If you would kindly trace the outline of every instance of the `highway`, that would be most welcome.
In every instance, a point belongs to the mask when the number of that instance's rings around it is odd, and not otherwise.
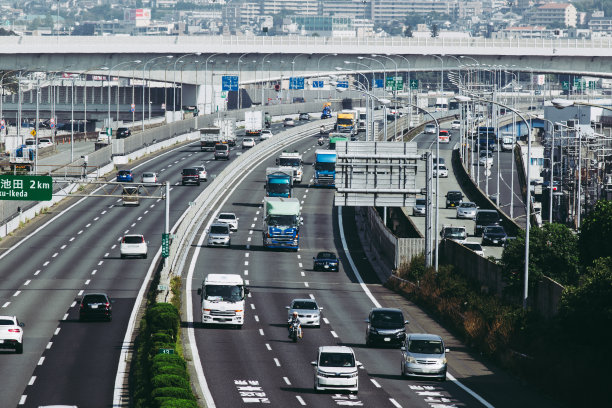
[[[304,183],[293,192],[302,201],[304,225],[301,229],[300,251],[296,252],[264,250],[261,244],[261,226],[263,190],[265,167],[273,165],[273,157],[243,179],[240,185],[217,210],[235,212],[240,219],[239,230],[232,235],[232,248],[208,248],[203,245],[205,234],[203,230],[195,252],[196,260],[184,278],[187,289],[187,305],[191,310],[185,323],[195,340],[190,352],[200,360],[206,383],[199,381],[199,386],[205,387],[217,407],[252,406],[256,404],[293,407],[306,406],[324,407],[347,406],[395,407],[430,407],[435,403],[447,404],[442,406],[521,406],[546,407],[555,405],[480,359],[427,314],[400,296],[382,287],[364,256],[358,236],[352,208],[333,208],[333,190],[313,188],[308,182],[313,176],[312,166],[305,166]],[[409,332],[428,332],[441,334],[452,351],[449,355],[449,381],[443,383],[424,380],[405,380],[400,377],[400,351],[390,348],[369,348],[365,346],[365,319],[371,308],[379,306],[402,308],[411,323],[406,327]],[[200,299],[197,290],[206,274],[220,271],[241,274],[252,290],[246,301],[245,326],[240,330],[219,326],[203,327],[200,322]],[[365,368],[360,372],[360,389],[358,395],[330,392],[318,394],[313,391],[314,368],[309,363],[315,359],[317,348],[322,345],[344,345],[352,347]],[[315,298],[324,309],[322,328],[305,328],[303,339],[294,345],[287,337],[287,312],[285,308],[293,298]],[[342,261],[340,272],[313,272],[311,259],[319,250],[336,250]],[[295,144],[307,163],[312,163],[317,135]]]

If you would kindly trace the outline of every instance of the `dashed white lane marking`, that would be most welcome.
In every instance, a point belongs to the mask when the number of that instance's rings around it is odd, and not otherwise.
[[[249,265],[249,261],[244,261],[244,265],[247,266]]]
[[[155,206],[155,204],[151,204],[150,207],[150,208],[154,208]]]
[[[102,265],[104,261],[99,261],[98,266]]]
[[[32,376],[28,383],[29,386],[33,385],[36,379],[36,376]]]
[[[32,280],[27,280],[24,284],[24,286],[28,286],[31,281]]]
[[[37,270],[34,274],[35,276],[39,274],[41,271],[42,270]]]
[[[43,266],[47,266],[50,262],[51,261],[46,261],[43,265]]]
[[[17,297],[21,292],[22,291],[18,290],[13,294],[13,297]]]
[[[305,287],[309,287],[309,283],[308,282],[304,282]]]
[[[309,189],[305,189],[305,193],[308,193]]]
[[[296,398],[298,401],[302,406],[306,406],[307,405],[306,403],[301,396],[296,396]]]
[[[48,342],[47,346],[46,347],[47,351],[49,349],[51,349],[53,342]]]
[[[60,249],[63,249],[61,250],[65,249],[67,245],[65,244],[61,246]]]
[[[252,310],[255,310],[255,306],[252,302],[250,305]]]
[[[45,359],[44,355],[42,358],[41,356],[37,364],[39,366],[41,366],[42,365]]]
[[[59,327],[57,328],[56,329],[54,333],[54,335],[58,335],[61,329]]]
[[[256,222],[258,218],[259,217],[254,217],[253,221]]]
[[[298,263],[299,268],[302,268],[303,266],[304,265],[300,262],[301,263]]]
[[[116,248],[116,244],[113,244],[111,247],[111,249],[115,249]]]
[[[76,237],[71,237],[69,240],[69,242],[72,242],[75,238]]]
[[[300,273],[302,277],[305,277],[305,273],[306,272],[302,271]]]
[[[95,221],[99,220],[99,217],[95,217],[94,220]]]
[[[105,258],[109,256],[109,255],[108,251],[107,254],[106,252],[104,256]]]
[[[129,230],[130,229],[124,231],[124,235],[127,234],[128,234]],[[121,238],[118,239],[121,240]]]
[[[392,398],[389,398],[389,401],[397,408],[402,408],[402,406],[396,401]]]
[[[94,275],[95,275],[97,271],[98,270],[94,269],[91,274]]]
[[[81,230],[76,234],[78,235],[82,234],[83,230]]]
[[[136,224],[135,221],[131,226],[132,229]]]
[[[259,330],[259,334],[262,336],[264,336],[264,332],[263,329],[260,328]]]
[[[76,301],[73,301],[70,306],[71,308],[75,306],[76,306]]]
[[[250,236],[253,232],[253,230],[249,230],[249,234]]]
[[[78,296],[81,296],[83,294],[84,290],[80,290],[78,293]]]
[[[5,308],[9,306],[11,302],[8,302],[4,303],[2,307]]]
[[[164,168],[159,171],[161,172],[165,171],[165,168]]]
[[[143,214],[147,214],[149,212],[147,209],[146,212],[145,210]]]
[[[53,254],[52,257],[53,258],[57,257],[58,253],[59,252],[57,252]]]
[[[299,254],[297,254],[297,259],[301,259],[301,255]]]
[[[68,316],[68,313],[67,313],[63,316],[62,320],[65,320],[63,321],[67,320]]]
[[[323,320],[325,324],[329,324],[329,320],[328,319],[324,317]]]
[[[84,227],[89,228],[91,225],[91,223],[89,223]]]
[[[272,351],[272,349],[270,345],[271,344],[266,343],[265,345],[268,350],[271,351]]]
[[[247,253],[249,252],[245,253],[245,257],[249,258],[247,257],[249,257],[249,253]]]
[[[249,243],[251,241],[251,237],[248,237],[247,240]]]
[[[314,295],[313,294],[309,294],[309,296],[311,299],[315,299]]]
[[[334,338],[338,338],[338,335],[334,332],[336,331],[330,331],[331,334]]]
[[[287,377],[283,377],[283,379],[287,385],[291,385],[291,383]]]
[[[85,285],[89,285],[89,284],[91,280],[89,279],[85,281]]]
[[[372,383],[373,383],[376,388],[381,388],[381,386],[376,380],[372,379],[370,379]]]
[[[256,215],[259,215],[260,213],[260,212],[258,209],[256,212]]]
[[[251,226],[251,228],[255,228],[255,224],[253,223]]]
[[[259,317],[256,315],[254,315],[254,318],[256,322],[259,322]]]
[[[279,360],[277,359],[279,358],[274,358],[274,361],[277,367],[280,367],[281,365]]]
[[[142,218],[142,216],[141,216],[137,218],[137,221],[140,221]]]
[[[250,284],[249,280],[246,280],[245,278],[245,285],[249,286],[248,285]]]
[[[24,405],[27,397],[26,395],[22,395],[19,401],[19,405]]]
[[[101,212],[101,215],[105,214],[107,211],[105,210]]]
[[[248,270],[245,269],[244,271],[244,275],[248,275]]]

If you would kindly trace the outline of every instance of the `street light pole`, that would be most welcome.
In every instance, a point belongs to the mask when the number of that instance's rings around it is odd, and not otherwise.
[[[111,114],[111,88],[112,70],[121,65],[133,63],[137,63],[135,64],[142,62],[139,60],[135,60],[131,61],[127,61],[121,62],[110,67],[108,71],[108,125],[107,123],[108,128],[112,129]],[[112,139],[109,135],[109,140],[112,141]],[[118,121],[118,116],[117,119]]]
[[[142,128],[143,133],[145,129],[145,89],[146,85],[145,76],[145,72],[147,64],[159,59],[165,58],[170,59],[174,57],[171,54],[166,56],[156,57],[148,60],[143,64],[142,79]],[[149,122],[150,120],[150,110],[151,112],[150,105],[150,82],[149,85]],[[149,83],[150,81],[150,74],[151,66],[149,69]]]
[[[261,77],[262,77],[261,84],[261,103],[262,107],[265,105],[264,100],[265,102],[264,83],[264,64],[266,60],[266,58],[276,53],[268,53],[262,58],[261,67],[262,74]],[[269,87],[269,82],[268,85]]]
[[[174,64],[173,75],[173,117],[172,121],[174,122],[176,119],[176,64],[184,58],[188,56],[195,55],[199,56],[202,52],[197,52],[195,53],[191,53],[185,54],[181,56],[176,60]],[[182,88],[181,89],[181,94],[182,92]],[[182,87],[182,83],[181,86]]]
[[[238,59],[238,69],[239,73],[238,78],[238,99],[237,97],[238,103],[238,109],[240,110],[242,107],[241,94],[240,83],[241,69],[241,65],[240,67],[242,57],[243,57],[249,54],[250,53],[243,53]]]
[[[320,64],[321,60],[328,56],[335,56],[339,55],[336,53],[332,53],[334,54],[326,54],[322,56],[318,59],[317,66],[317,73],[319,76],[320,78],[321,73],[320,68]],[[319,88],[318,91],[318,98],[320,101],[321,97],[321,88]]]

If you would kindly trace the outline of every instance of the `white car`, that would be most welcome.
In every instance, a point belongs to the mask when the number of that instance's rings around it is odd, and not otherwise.
[[[316,301],[310,298],[302,298],[300,299],[293,299],[290,305],[285,307],[288,309],[288,320],[291,320],[293,312],[298,312],[299,319],[302,326],[309,326],[320,327],[321,313],[322,307],[319,307]]]
[[[154,172],[143,172],[142,176],[141,177],[141,182],[145,184],[154,184],[158,183],[158,178],[156,173]]]
[[[198,172],[200,182],[201,181],[207,182],[207,171],[205,167],[206,166],[194,166],[194,167]]]
[[[427,134],[436,134],[436,125],[434,124],[427,124],[424,129],[424,133]]]
[[[237,231],[238,229],[238,220],[239,220],[234,213],[220,213],[217,218],[218,219],[214,222],[220,223],[224,223],[229,225],[231,231]]]
[[[272,137],[273,135],[272,131],[268,129],[264,129],[261,131],[260,138],[261,141],[266,140]]]
[[[356,360],[352,348],[344,346],[321,346],[318,351],[317,360],[310,363],[315,367],[314,382],[314,388],[315,392],[326,390],[337,390],[342,389],[357,394],[359,381],[358,374],[358,368],[362,368],[362,364]]]
[[[469,219],[474,219],[476,215],[476,211],[477,211],[479,207],[476,204],[472,202],[463,202],[457,207],[456,218]]]
[[[242,149],[255,147],[254,146],[256,145],[255,139],[251,137],[245,137],[242,142]],[[262,133],[263,135],[263,130]]]
[[[50,138],[41,138],[39,139],[38,140],[38,148],[53,147],[51,146],[55,146]]]
[[[448,176],[448,171],[445,165],[441,164],[439,166],[434,164],[433,169],[433,175],[434,177],[447,178]]]
[[[461,127],[461,121],[457,120],[455,120],[451,122],[451,129],[455,130],[459,130]]]
[[[481,150],[480,153],[479,164],[488,167],[492,166],[493,162],[493,154],[491,151],[487,150]]]
[[[129,234],[122,237],[120,247],[120,255],[122,259],[133,256],[134,257],[141,257],[147,259],[148,245],[143,235],[139,234]]]
[[[109,144],[110,142],[110,138],[106,132],[106,130],[101,130],[98,132],[98,136],[96,142],[99,143],[104,143]]]
[[[484,251],[481,245],[481,244],[473,242],[464,242],[462,245],[476,253],[478,255],[482,257],[484,257]]]
[[[24,324],[18,321],[17,316],[0,316],[0,348],[5,349],[14,349],[17,354],[23,354],[23,330]]]
[[[426,211],[427,201],[425,198],[417,198],[414,206],[413,207],[413,216],[424,216],[426,215]]]

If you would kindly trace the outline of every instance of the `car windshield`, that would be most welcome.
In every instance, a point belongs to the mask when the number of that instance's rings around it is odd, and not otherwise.
[[[205,292],[206,300],[213,300],[236,302],[243,300],[243,293],[242,286],[238,285],[206,285]]]
[[[243,143],[253,143],[254,141],[254,139],[250,138],[245,138],[244,140],[243,138]]]
[[[292,305],[292,309],[307,310],[317,310],[318,308],[316,303],[312,301],[294,301]]]
[[[444,234],[445,236],[449,236],[454,237],[461,236],[461,237],[465,236],[465,231],[463,228],[455,227],[447,227]]]
[[[195,169],[183,169],[182,174],[185,175],[195,175],[197,174],[197,170]]]
[[[493,226],[491,227],[487,227],[485,232],[489,233],[498,234],[504,234],[505,232],[505,230],[500,226]]]
[[[441,170],[446,170],[446,169],[445,165],[440,164],[439,166],[435,165],[434,166],[434,170],[438,170],[438,168]]]
[[[419,206],[425,206],[426,204],[426,199],[416,199],[416,204],[414,205]]]
[[[477,220],[480,222],[496,222],[499,218],[499,216],[496,211],[494,212],[485,212],[477,213]]]
[[[407,348],[409,352],[413,353],[424,354],[442,354],[443,352],[442,342],[437,340],[410,340]]]
[[[435,125],[426,125],[425,128],[429,130],[430,129],[435,129]]]
[[[123,240],[124,243],[131,244],[142,243],[143,241],[143,237],[139,236],[125,236]]]
[[[464,209],[476,208],[476,204],[471,202],[465,202],[461,204],[460,207]]]
[[[125,176],[130,174],[131,172],[127,170],[120,170],[118,174],[122,176]]]
[[[404,320],[403,315],[399,312],[379,312],[372,315],[370,322],[372,326],[379,328],[400,328],[404,326]]]
[[[286,183],[268,183],[267,188],[268,192],[272,193],[285,194],[289,193],[291,190],[290,184]]]
[[[229,150],[229,147],[227,145],[223,145],[221,144],[219,145],[215,145],[215,150],[220,151],[224,151]]]
[[[234,214],[225,214],[223,213],[219,215],[219,219],[233,220],[237,219],[236,218]]]
[[[283,166],[298,167],[300,166],[300,159],[296,158],[279,158],[279,166]]]
[[[464,246],[474,251],[482,251],[482,248],[480,244],[474,243],[465,243]]]
[[[155,174],[153,173],[143,173],[143,177],[148,177],[150,178],[155,177]]]
[[[229,228],[226,226],[217,225],[213,225],[212,227],[211,225],[210,233],[215,234],[229,234]]]
[[[344,125],[352,125],[353,123],[353,119],[344,118],[341,118],[337,119],[337,124]]]
[[[336,257],[333,253],[329,252],[321,252],[317,254],[317,259],[336,259]]]
[[[294,226],[296,223],[296,216],[294,215],[275,215],[273,216],[269,216],[268,219],[268,225],[271,226]]]
[[[86,295],[83,299],[83,303],[89,304],[94,303],[105,303],[107,302],[107,298],[103,295]]]
[[[328,171],[335,170],[335,163],[327,162],[317,162],[315,165],[315,170],[322,171]]]
[[[319,361],[319,366],[326,367],[355,367],[355,362],[354,355],[350,353],[321,353]]]
[[[458,192],[450,192],[447,194],[447,198],[450,200],[460,200],[462,197],[462,193]]]

